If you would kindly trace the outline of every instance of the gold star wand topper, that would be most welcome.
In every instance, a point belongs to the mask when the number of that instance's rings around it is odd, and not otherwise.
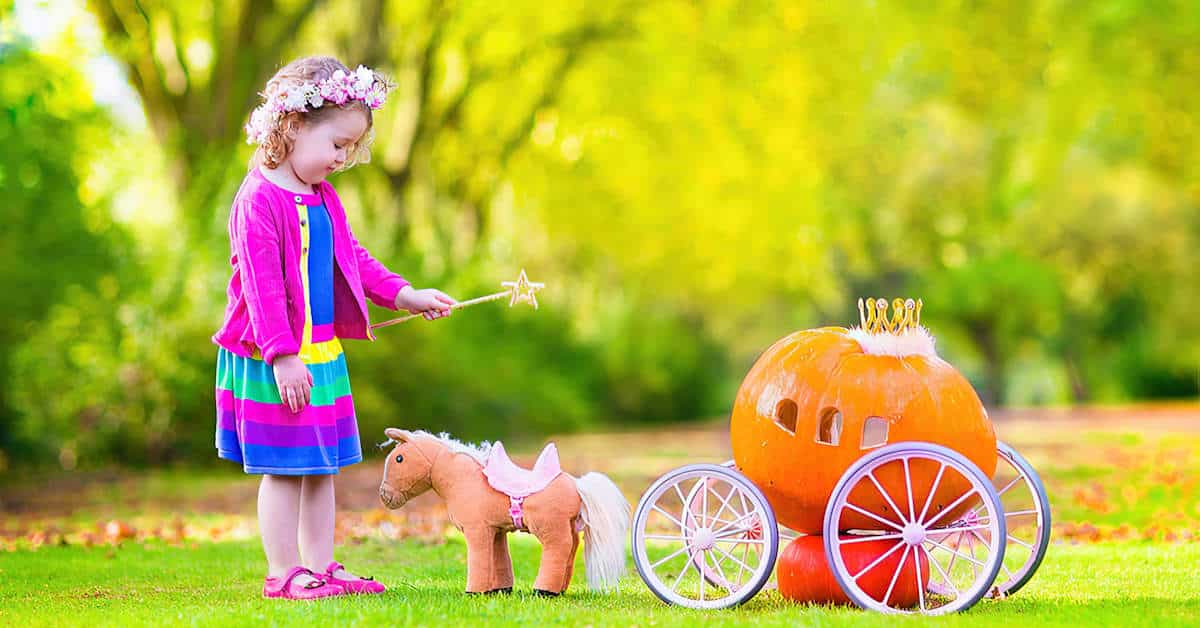
[[[508,281],[502,282],[502,286],[509,288],[511,292],[510,307],[520,302],[531,304],[535,310],[538,309],[538,303],[536,297],[536,291],[544,288],[544,283],[537,283],[529,281],[524,269],[522,269],[517,280],[514,282]]]
[[[482,303],[509,298],[511,308],[518,303],[528,303],[538,310],[538,304],[535,292],[545,287],[544,283],[529,281],[526,272],[523,268],[516,281],[506,281],[501,284],[507,290],[456,303],[451,306],[451,310],[460,309]],[[371,329],[375,329],[405,322],[423,316],[418,313],[385,321],[371,325]]]

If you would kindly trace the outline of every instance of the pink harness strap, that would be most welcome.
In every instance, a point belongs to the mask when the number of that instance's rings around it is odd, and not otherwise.
[[[510,496],[510,515],[513,521],[514,527],[518,530],[525,530],[523,519],[523,505],[524,497],[516,497]]]

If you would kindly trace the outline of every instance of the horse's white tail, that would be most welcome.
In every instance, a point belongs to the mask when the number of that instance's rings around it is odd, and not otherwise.
[[[589,472],[576,480],[576,486],[582,501],[581,515],[584,522],[584,552],[586,572],[589,588],[596,590],[615,589],[625,570],[625,545],[630,519],[630,505],[618,488],[607,476],[594,472]]]

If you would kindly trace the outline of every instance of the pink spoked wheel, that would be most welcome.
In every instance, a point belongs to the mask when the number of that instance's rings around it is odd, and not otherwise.
[[[664,602],[689,608],[708,609],[726,608],[746,602],[761,590],[772,574],[779,547],[779,536],[773,512],[764,495],[744,476],[734,469],[714,464],[696,464],[677,468],[660,477],[643,495],[635,511],[631,539],[635,566],[650,590]]]
[[[697,567],[705,578],[716,587],[736,588],[739,584],[727,580],[725,574],[703,559],[702,555],[698,554],[693,557]],[[688,511],[692,514],[684,523],[697,522],[704,511],[705,503],[701,485],[697,483],[687,495]],[[779,552],[799,535],[776,522],[779,538]],[[763,526],[757,521],[742,533],[744,538],[752,540],[762,538]],[[763,545],[746,544],[742,546],[743,553],[760,552]],[[769,590],[777,588],[777,583],[773,577],[762,587]],[[736,469],[736,464],[733,459],[721,463],[722,467]],[[705,482],[710,489],[720,481],[712,477]],[[743,560],[747,560],[748,556],[743,556]]]
[[[1040,565],[1049,546],[1051,526],[1051,515],[1047,494],[1039,476],[1029,463],[1011,446],[998,441],[998,465],[992,481],[1002,501],[1007,529],[1007,545],[1000,573],[988,595],[993,598],[1001,599],[1013,594],[1029,582]],[[977,517],[979,512],[971,512]]]
[[[1002,503],[1007,531],[1005,555],[1000,572],[986,596],[993,599],[1003,599],[1014,593],[1028,582],[1042,562],[1049,544],[1050,528],[1050,510],[1046,492],[1038,475],[1024,458],[1008,445],[998,441],[998,465],[992,480]],[[982,542],[970,532],[961,539],[957,539],[959,551],[971,558],[979,558],[976,554]],[[969,526],[981,521],[980,506],[966,513],[954,523],[959,526]],[[931,583],[931,592],[940,593],[944,590]]]
[[[890,613],[946,614],[970,608],[987,593],[1003,564],[1006,534],[1002,503],[990,479],[963,455],[943,446],[922,442],[900,442],[872,451],[851,465],[836,486],[827,505],[823,528],[825,552],[835,578],[848,597],[861,608]],[[854,543],[882,543],[888,548],[865,566],[856,564]],[[846,521],[870,521],[871,530],[847,529]],[[873,513],[867,500],[878,503],[880,495],[887,505]],[[947,497],[942,487],[964,487],[959,494]],[[948,521],[948,515],[965,509],[968,514]],[[881,483],[880,476],[901,480]]]

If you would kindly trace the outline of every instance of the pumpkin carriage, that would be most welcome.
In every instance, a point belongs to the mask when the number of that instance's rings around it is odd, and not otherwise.
[[[895,299],[890,306],[885,299],[859,300],[861,327],[803,330],[782,338],[760,355],[741,385],[732,410],[730,433],[734,459],[723,464],[689,464],[662,475],[643,495],[634,514],[632,538],[634,562],[646,585],[664,602],[694,608],[723,608],[746,602],[766,586],[777,586],[784,597],[801,601],[853,603],[876,611],[939,614],[967,609],[984,597],[1005,598],[1029,581],[1042,560],[1049,541],[1050,515],[1046,493],[1036,473],[1017,452],[998,440],[982,404],[968,380],[935,353],[931,336],[919,323],[920,301]]]

